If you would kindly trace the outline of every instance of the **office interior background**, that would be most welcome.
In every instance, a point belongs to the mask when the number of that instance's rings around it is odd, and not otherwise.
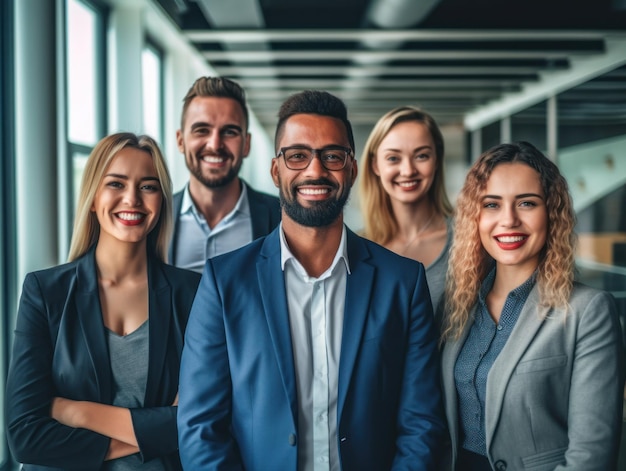
[[[66,261],[76,194],[84,163],[95,143],[106,134],[122,130],[149,134],[157,139],[166,155],[177,191],[186,183],[187,169],[175,143],[183,97],[191,84],[200,75],[224,75],[239,81],[247,91],[251,116],[252,150],[242,169],[242,177],[257,189],[276,194],[269,174],[275,119],[280,103],[292,92],[313,88],[327,90],[345,99],[355,131],[357,157],[374,122],[390,108],[404,104],[417,105],[432,113],[442,127],[446,146],[446,174],[449,196],[454,200],[470,164],[482,151],[500,142],[530,140],[556,161],[569,183],[578,217],[578,277],[585,282],[614,294],[623,323],[626,313],[626,0],[530,0],[515,3],[490,0],[163,0],[1,0],[0,5],[0,214],[0,299],[3,317],[0,326],[0,391],[3,395],[17,302],[25,273]],[[360,230],[359,195],[355,190],[345,214],[347,223],[353,230]],[[0,470],[14,469],[4,435],[4,415],[0,412]]]

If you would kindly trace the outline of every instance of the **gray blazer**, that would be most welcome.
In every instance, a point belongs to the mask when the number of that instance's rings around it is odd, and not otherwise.
[[[622,422],[624,374],[624,354],[619,323],[613,298],[607,293],[576,283],[570,299],[570,309],[565,318],[562,312],[539,307],[539,293],[536,285],[531,292],[509,339],[493,365],[487,380],[485,421],[487,454],[493,468],[498,471],[530,470],[537,471],[606,471],[615,470]],[[456,389],[454,379],[454,365],[471,327],[469,321],[459,340],[446,342],[442,356],[442,369],[445,405],[451,443],[449,470],[454,468],[460,447]]]

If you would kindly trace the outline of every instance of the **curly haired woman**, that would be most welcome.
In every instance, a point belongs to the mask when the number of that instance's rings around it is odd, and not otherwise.
[[[623,351],[615,306],[611,295],[574,282],[575,218],[567,184],[556,165],[529,143],[501,144],[485,152],[470,170],[457,202],[456,220],[446,288],[442,362],[444,391],[451,442],[451,469],[458,471],[507,470],[569,470],[602,471],[615,469],[622,417],[623,371]]]

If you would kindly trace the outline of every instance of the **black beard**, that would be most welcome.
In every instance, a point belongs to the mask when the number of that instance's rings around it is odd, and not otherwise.
[[[295,188],[291,188],[291,198],[286,198],[282,186],[279,185],[279,191],[280,203],[286,214],[295,222],[303,226],[312,227],[323,227],[331,225],[341,214],[350,194],[349,186],[337,199],[330,200],[310,202],[311,207],[304,207],[298,202]],[[328,185],[336,188],[336,185],[325,179],[319,179],[319,180],[304,182],[304,184],[319,184]]]

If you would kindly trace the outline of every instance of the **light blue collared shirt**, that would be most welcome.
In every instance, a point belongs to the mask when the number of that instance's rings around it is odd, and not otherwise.
[[[188,184],[184,190],[179,219],[176,252],[176,266],[202,273],[205,263],[207,259],[239,248],[253,241],[252,232],[252,224],[246,185],[241,183],[241,194],[233,210],[222,219],[212,230],[203,215],[196,207],[191,198]]]
[[[337,419],[338,376],[344,313],[347,276],[350,272],[347,250],[347,234],[344,226],[339,247],[330,267],[319,278],[310,277],[304,268],[291,252],[287,244],[281,223],[280,229],[281,261],[286,289],[296,377],[298,408],[298,471],[340,471],[338,446]]]

